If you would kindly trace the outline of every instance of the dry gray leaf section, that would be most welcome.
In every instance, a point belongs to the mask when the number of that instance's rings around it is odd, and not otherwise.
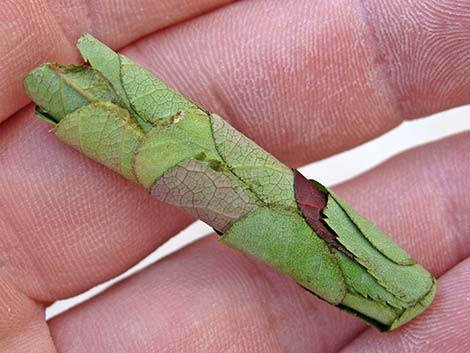
[[[212,169],[209,162],[195,160],[191,159],[177,165],[166,172],[154,185],[151,192],[157,199],[183,208],[219,231],[224,232],[233,224],[247,213],[254,209],[255,205],[247,191],[242,188],[236,178],[225,171]]]

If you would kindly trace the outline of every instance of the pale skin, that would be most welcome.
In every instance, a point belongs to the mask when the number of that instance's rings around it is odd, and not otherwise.
[[[469,351],[468,328],[470,324],[470,218],[470,134],[464,133],[405,152],[364,175],[336,187],[335,191],[385,231],[439,279],[438,294],[430,309],[409,324],[385,336],[365,326],[362,322],[313,297],[289,279],[262,264],[217,243],[213,235],[169,257],[88,302],[46,323],[43,309],[53,301],[77,294],[121,273],[194,220],[174,208],[155,201],[144,190],[60,143],[48,133],[49,125],[33,117],[32,106],[22,92],[21,80],[30,69],[45,61],[71,62],[79,60],[74,45],[81,32],[90,32],[154,72],[185,95],[229,120],[232,124],[293,168],[350,148],[379,135],[407,119],[414,119],[470,102],[470,17],[470,1],[377,1],[293,2],[248,1],[227,5],[227,1],[132,1],[70,2],[72,10],[43,1],[6,1],[1,25],[0,112],[0,352],[364,352]]]

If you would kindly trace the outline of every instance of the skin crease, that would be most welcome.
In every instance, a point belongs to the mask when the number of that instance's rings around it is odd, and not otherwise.
[[[49,126],[33,117],[30,105],[0,124],[0,265],[0,352],[176,352],[300,352],[373,351],[400,352],[465,351],[470,349],[468,292],[470,212],[469,133],[462,134],[406,153],[360,177],[337,187],[335,191],[386,231],[436,276],[442,275],[435,304],[428,311],[408,325],[386,336],[373,332],[356,319],[320,301],[269,268],[216,243],[213,236],[171,256],[93,300],[45,324],[42,309],[52,301],[76,294],[124,271],[193,220],[173,208],[152,200],[144,191],[61,144],[47,133]],[[76,18],[59,21],[60,11],[49,2],[5,1],[0,30],[5,43],[0,49],[0,116],[2,120],[26,104],[20,85],[24,72],[49,59],[66,62],[78,60],[73,44],[81,32],[88,31],[117,48],[133,42],[123,52],[153,71],[183,93],[221,116],[293,167],[336,153],[379,135],[408,118],[418,117],[470,102],[470,58],[463,53],[470,51],[470,3],[466,1],[371,1],[297,2],[244,1],[210,12],[224,1],[207,1],[203,11],[197,1],[184,1],[187,11],[174,11],[174,1],[155,2],[138,1],[142,20],[121,24],[128,11],[120,1],[105,1],[97,8],[75,0]],[[126,32],[120,26],[136,25]],[[161,22],[152,16],[159,10]],[[208,14],[191,19],[202,11]]]

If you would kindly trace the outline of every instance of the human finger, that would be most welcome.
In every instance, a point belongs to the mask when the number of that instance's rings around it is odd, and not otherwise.
[[[342,347],[365,328],[363,323],[323,302],[302,289],[293,281],[262,264],[230,249],[222,247],[211,237],[170,256],[152,267],[112,288],[101,295],[52,320],[50,329],[60,351],[132,351],[139,343],[147,352],[160,351],[196,352],[201,351],[225,351],[235,347],[242,351],[276,352],[288,350],[298,352],[334,352]],[[341,186],[337,191],[357,205],[362,212],[372,215],[374,220],[393,235],[395,240],[401,244],[438,277],[470,255],[470,245],[461,238],[470,229],[467,218],[470,202],[468,171],[467,155],[460,153],[470,146],[469,134],[463,134],[406,153],[389,161],[365,175]],[[82,345],[73,350],[74,344],[78,339]],[[443,211],[452,206],[453,213]],[[439,169],[442,174],[428,172]],[[445,175],[446,184],[441,178]],[[81,335],[77,336],[79,327]]]

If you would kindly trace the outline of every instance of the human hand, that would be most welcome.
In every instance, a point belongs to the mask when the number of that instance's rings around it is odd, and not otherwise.
[[[339,193],[388,232],[420,262],[441,278],[434,306],[406,327],[386,336],[366,330],[363,324],[310,296],[290,280],[259,263],[216,244],[210,237],[172,256],[88,302],[46,324],[43,319],[44,304],[73,295],[122,272],[193,220],[174,209],[149,199],[146,193],[69,149],[46,134],[48,126],[32,118],[29,107],[0,125],[2,176],[1,256],[2,260],[0,326],[4,351],[46,352],[161,351],[321,352],[341,350],[382,351],[465,349],[464,333],[468,324],[465,302],[468,298],[468,261],[457,264],[470,254],[464,242],[469,206],[468,156],[464,153],[470,145],[468,133],[403,154],[365,175],[336,188]],[[221,115],[292,167],[336,153],[383,133],[406,118],[417,117],[468,102],[470,97],[467,56],[470,18],[454,4],[408,5],[317,5],[284,2],[275,9],[270,3],[242,2],[161,31],[127,47],[123,53],[150,68],[184,94]],[[53,24],[52,17],[24,19],[32,40],[18,29],[7,39],[12,48],[19,38],[29,38],[8,56],[2,53],[5,70],[15,67],[16,76],[3,75],[3,86],[13,88],[1,95],[5,115],[21,107],[19,88],[25,72],[45,60],[72,61],[76,52],[72,46],[80,32],[87,30],[117,47],[171,22],[199,12],[201,4],[188,3],[183,10],[170,2],[159,5],[143,3],[142,20],[129,20],[125,9],[115,7],[111,22],[103,24],[103,9],[89,9],[96,28],[74,26],[75,21],[62,19],[66,37]],[[421,6],[430,11],[404,28],[399,11],[423,13]],[[441,11],[454,6],[455,18]],[[148,15],[170,11],[158,20]],[[12,9],[10,18],[20,21]],[[407,55],[419,52],[419,60]],[[207,10],[220,4],[207,4]]]

